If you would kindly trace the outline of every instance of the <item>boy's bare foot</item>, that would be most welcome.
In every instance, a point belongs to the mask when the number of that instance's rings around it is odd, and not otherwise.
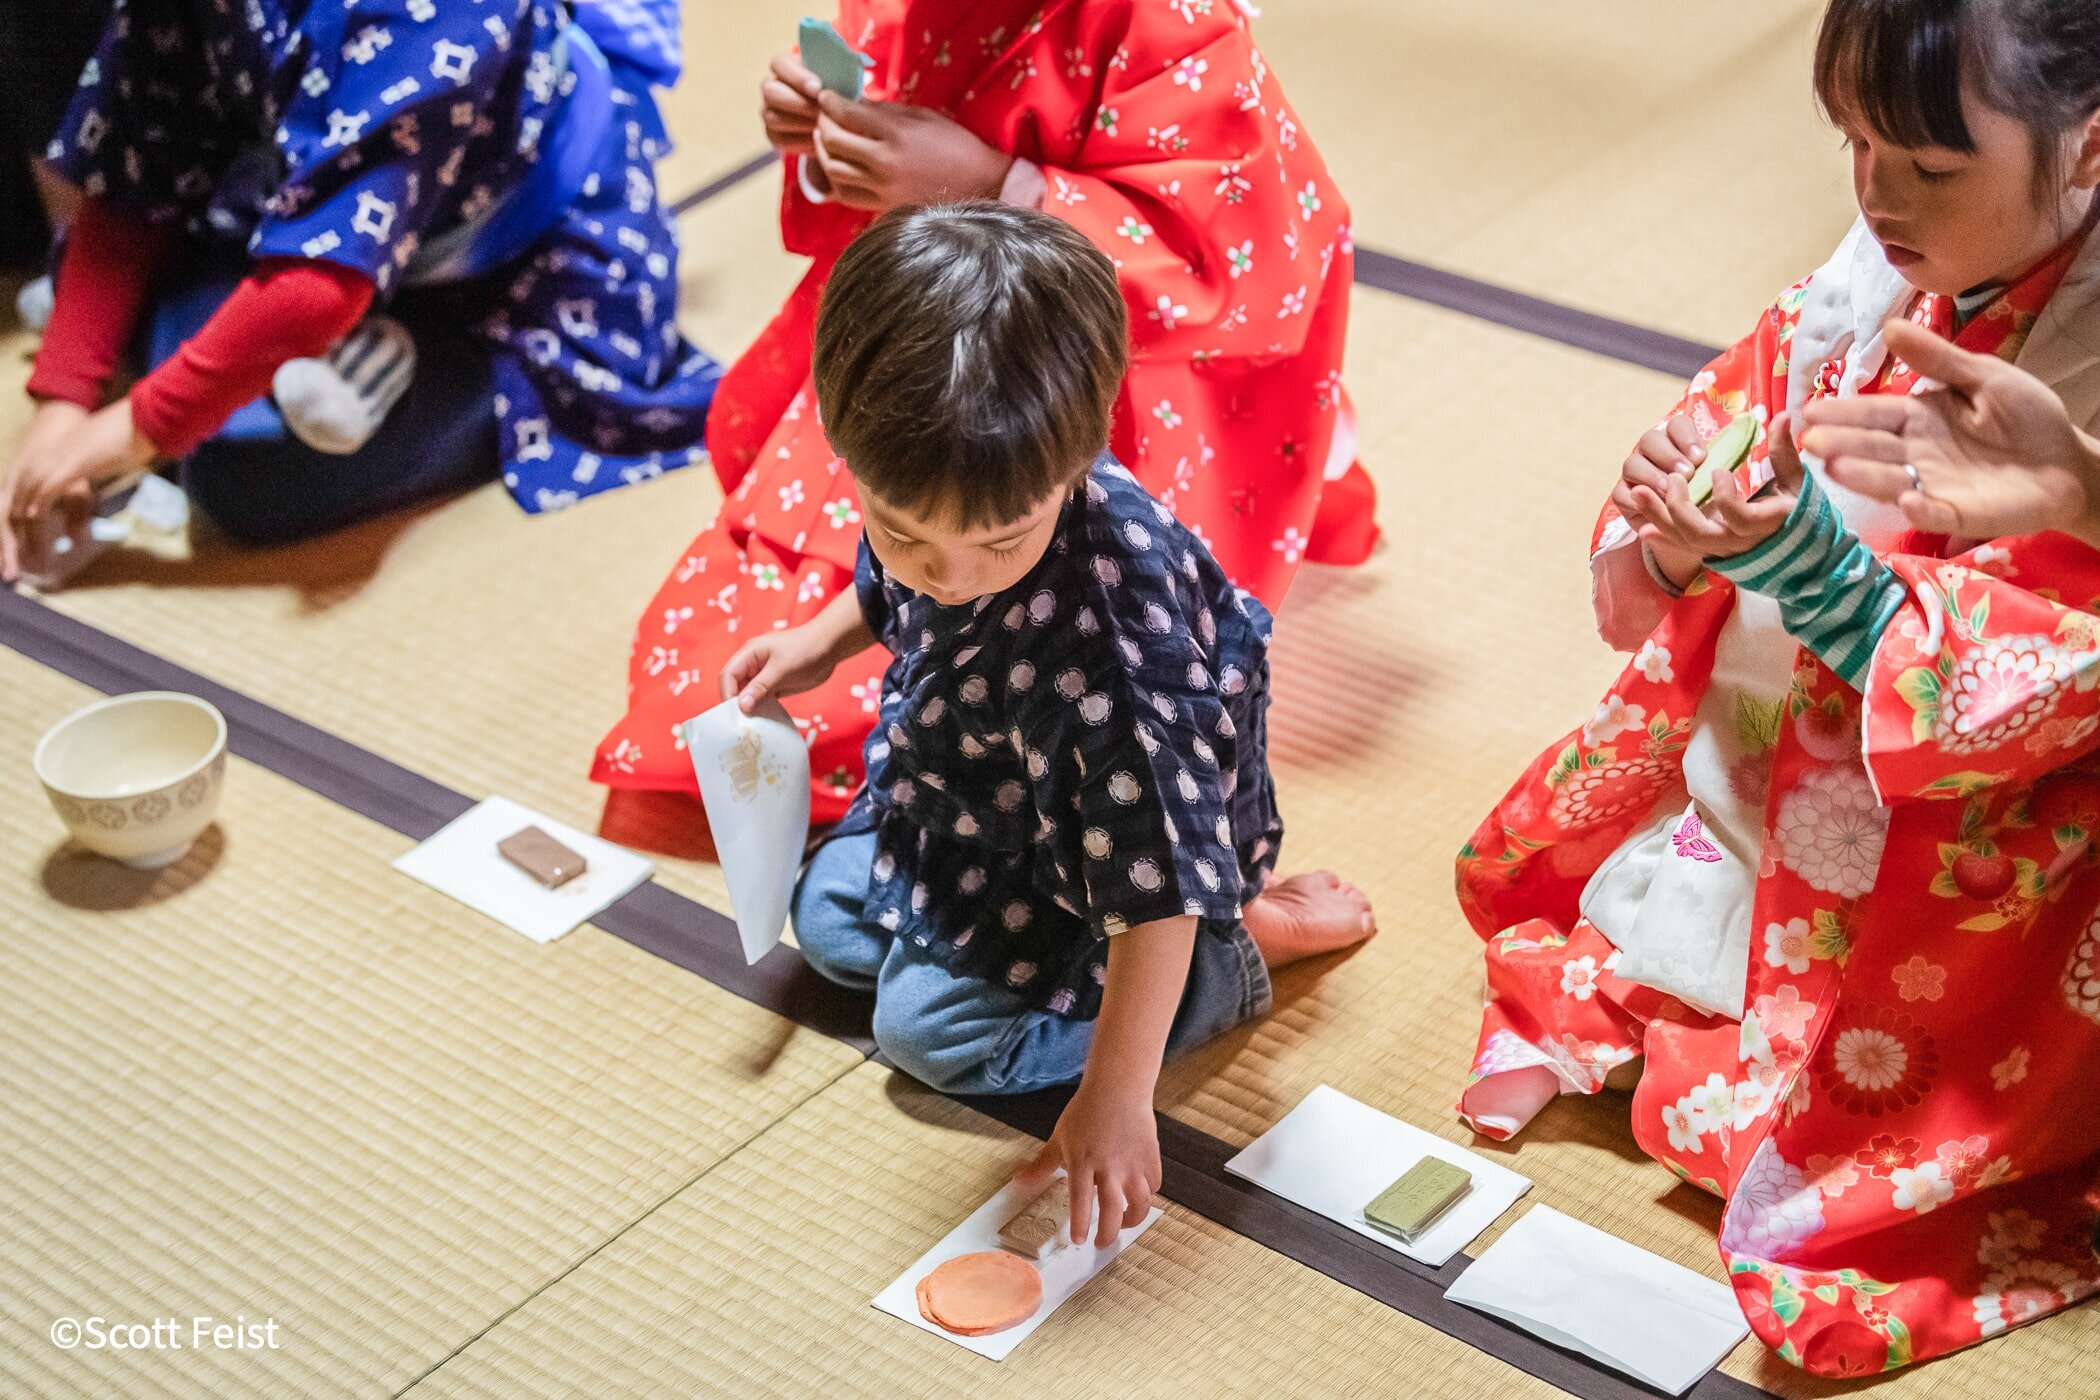
[[[1300,874],[1274,883],[1245,907],[1243,919],[1266,964],[1272,969],[1359,943],[1376,933],[1376,924],[1369,900],[1361,891],[1327,871]]]

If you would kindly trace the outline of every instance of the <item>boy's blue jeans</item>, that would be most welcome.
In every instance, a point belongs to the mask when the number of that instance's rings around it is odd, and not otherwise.
[[[797,941],[806,960],[821,974],[842,986],[874,992],[873,1038],[891,1063],[937,1090],[958,1094],[1019,1093],[1078,1080],[1085,1066],[1095,1025],[1033,1008],[1006,988],[976,977],[957,976],[914,944],[864,918],[864,901],[878,842],[873,832],[832,838],[819,847],[796,890],[793,913]],[[1187,982],[1167,1044],[1168,1055],[1183,1052],[1268,1009],[1272,994],[1267,968],[1244,926],[1228,937],[1198,933]]]

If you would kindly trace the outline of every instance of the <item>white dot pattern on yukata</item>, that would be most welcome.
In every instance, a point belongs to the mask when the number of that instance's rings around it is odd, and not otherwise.
[[[1280,828],[1264,757],[1237,738],[1265,714],[1267,614],[1256,605],[1245,610],[1204,549],[1123,472],[1097,466],[1066,508],[1050,547],[1028,577],[1006,594],[945,608],[894,584],[864,548],[858,587],[870,624],[897,655],[881,687],[880,741],[867,746],[871,785],[845,819],[878,832],[866,903],[880,923],[909,918],[898,934],[964,972],[1005,984],[1033,1005],[1084,1018],[1097,1010],[1106,938],[1140,924],[1194,913],[1216,932],[1229,931],[1247,892],[1265,881]]]

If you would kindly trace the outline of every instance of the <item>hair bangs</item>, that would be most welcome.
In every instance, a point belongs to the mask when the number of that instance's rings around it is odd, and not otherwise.
[[[1827,117],[1839,126],[1856,121],[1886,142],[1909,149],[1932,147],[1970,153],[1977,149],[1961,106],[1963,76],[1968,47],[1961,0],[1832,0],[1819,30],[1814,61],[1814,90]]]

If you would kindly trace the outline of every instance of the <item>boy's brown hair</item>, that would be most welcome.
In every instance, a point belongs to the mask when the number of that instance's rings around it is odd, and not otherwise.
[[[1012,522],[1076,479],[1105,447],[1127,356],[1127,314],[1112,262],[1072,226],[1040,213],[986,200],[936,206],[896,208],[877,220],[845,250],[827,281],[816,323],[813,368],[824,432],[860,483],[884,503],[918,516],[943,516],[964,530]]]

